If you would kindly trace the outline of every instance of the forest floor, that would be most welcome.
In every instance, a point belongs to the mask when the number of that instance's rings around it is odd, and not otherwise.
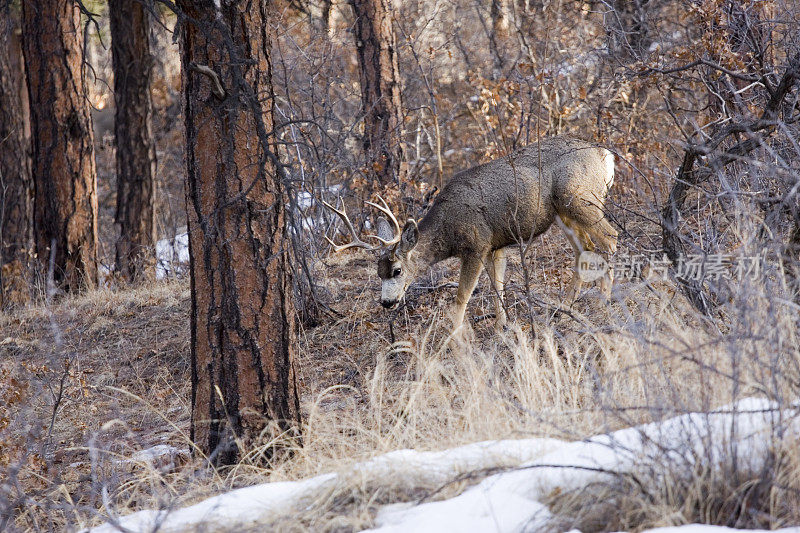
[[[797,346],[792,314],[768,309],[768,298],[753,296],[749,302],[760,315],[748,315],[764,334],[752,336],[753,324],[729,313],[702,320],[667,282],[618,280],[610,301],[602,300],[596,288],[587,288],[571,308],[560,302],[571,274],[567,243],[558,232],[548,232],[530,250],[525,269],[512,251],[507,286],[510,326],[505,332],[495,332],[489,314],[493,308],[488,280],[484,274],[468,308],[469,325],[464,341],[449,344],[445,313],[454,298],[458,262],[441,263],[411,287],[407,304],[397,312],[386,312],[378,305],[379,285],[373,258],[365,252],[324,257],[313,268],[320,292],[330,309],[314,327],[301,327],[297,361],[304,425],[303,447],[267,468],[247,459],[229,472],[212,474],[202,468],[191,452],[190,419],[189,289],[187,279],[164,280],[133,288],[108,288],[0,315],[0,405],[0,422],[4,422],[0,464],[14,475],[5,501],[18,503],[14,522],[21,529],[81,527],[141,509],[179,507],[228,489],[271,481],[295,480],[341,469],[396,449],[439,450],[484,440],[551,437],[569,441],[693,411],[706,411],[751,395],[796,400]],[[278,529],[358,529],[369,526],[384,495],[377,489],[359,495],[347,504],[336,502],[300,520],[285,516]],[[640,525],[667,525],[694,520],[691,516],[674,520],[674,509],[656,507]],[[785,343],[790,362],[775,363],[769,354],[776,342]],[[771,520],[752,520],[753,525],[785,525],[783,510]],[[398,500],[419,498],[419,486]]]

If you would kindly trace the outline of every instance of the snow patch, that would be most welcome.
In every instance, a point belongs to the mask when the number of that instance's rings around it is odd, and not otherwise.
[[[137,451],[129,458],[116,459],[112,462],[117,465],[129,465],[133,468],[140,467],[144,465],[162,472],[171,471],[188,458],[190,453],[188,449],[180,449],[170,445],[164,444],[160,444],[149,448]]]
[[[507,467],[515,468],[488,477],[459,495],[442,501],[388,504],[378,511],[373,532],[389,533],[410,531],[421,532],[459,531],[465,532],[538,530],[551,516],[540,500],[554,491],[571,491],[634,469],[644,461],[674,461],[692,465],[696,461],[706,461],[713,466],[735,447],[740,466],[758,468],[773,442],[771,430],[779,426],[792,432],[798,432],[797,408],[784,409],[765,399],[749,398],[709,413],[692,413],[653,423],[599,435],[583,441],[565,442],[553,439],[535,439],[481,442],[439,452],[395,451],[355,465],[340,473],[331,473],[296,482],[274,482],[232,491],[182,509],[138,512],[92,530],[96,533],[113,532],[119,525],[131,531],[184,531],[202,524],[211,530],[216,522],[228,528],[241,524],[253,524],[307,505],[309,501],[326,499],[337,487],[345,488],[362,479],[382,487],[406,488],[440,486],[468,473]],[[662,533],[717,533],[727,529],[704,526],[686,526],[656,530]],[[783,531],[800,533],[800,527]],[[402,490],[385,492],[403,494]]]
[[[184,231],[171,238],[160,239],[156,244],[156,279],[163,279],[168,277],[179,276],[187,272],[189,263],[189,240],[187,231]]]
[[[744,530],[748,533],[800,533],[800,527],[793,527],[776,530],[747,530],[735,529],[721,526],[717,526],[698,524],[690,524],[686,525],[673,527],[664,527],[646,530],[641,533],[725,533],[730,532],[743,533]]]
[[[343,474],[330,473],[295,482],[273,482],[235,490],[213,497],[191,506],[180,509],[150,510],[137,512],[91,530],[92,533],[112,533],[124,528],[129,531],[148,532],[156,530],[160,532],[185,531],[202,524],[206,525],[218,523],[229,527],[239,524],[251,524],[286,511],[315,495],[330,491],[353,476],[383,479],[411,486],[422,484],[441,485],[461,473],[466,473],[502,465],[515,465],[532,459],[565,443],[555,439],[530,439],[525,440],[491,441],[475,443],[452,449],[436,452],[420,452],[408,449],[394,451],[355,465]]]
[[[321,209],[316,211],[318,212],[309,214],[308,211],[318,203],[316,197],[311,193],[307,191],[298,191],[295,198],[295,205],[292,228],[295,233],[299,234],[303,232],[313,232],[316,228],[324,223],[324,220]],[[343,188],[342,184],[336,184],[324,188],[325,196],[329,197],[328,201],[335,204],[336,200],[330,200],[340,194]],[[287,209],[292,209],[292,205],[287,205]]]
[[[94,533],[116,533],[120,531],[153,532],[190,531],[202,524],[220,523],[228,527],[234,524],[242,523],[275,513],[310,493],[335,477],[334,473],[296,482],[275,482],[234,490],[181,509],[166,509],[154,511],[141,511],[90,530]]]
[[[732,443],[730,437],[735,434],[740,465],[756,468],[770,447],[769,431],[782,418],[797,413],[779,411],[776,405],[764,399],[749,398],[711,413],[691,413],[660,422],[621,430],[582,441],[569,443],[513,471],[492,476],[458,496],[449,500],[420,505],[402,504],[386,507],[378,513],[374,532],[417,531],[436,531],[435,527],[427,528],[423,524],[441,522],[443,516],[464,522],[465,527],[459,531],[484,531],[488,528],[499,531],[535,530],[544,525],[550,515],[538,501],[554,491],[572,491],[624,472],[631,472],[641,458],[672,455],[671,459],[693,463],[696,457],[709,458],[712,464],[721,458]],[[518,525],[500,522],[512,515]]]
[[[164,456],[174,456],[186,453],[186,450],[180,450],[173,446],[165,444],[161,444],[136,452],[131,458],[132,461],[145,462],[150,462]]]

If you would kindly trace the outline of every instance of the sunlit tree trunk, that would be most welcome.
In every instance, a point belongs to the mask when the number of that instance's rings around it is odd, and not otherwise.
[[[274,153],[269,24],[267,18],[269,1],[259,0],[247,5],[223,2],[219,9],[212,0],[182,1],[179,6],[195,21],[184,24],[182,57],[187,149],[187,212],[190,236],[191,280],[192,438],[216,465],[235,463],[241,451],[236,443],[251,444],[261,436],[267,440],[299,427],[299,404],[294,363],[296,336],[286,229],[284,190]]]
[[[32,189],[29,154],[29,139],[26,132],[27,110],[27,95],[25,91],[22,56],[19,36],[14,34],[15,27],[8,4],[4,3],[0,7],[0,307],[7,307],[12,304],[22,304],[27,300],[29,291],[28,263],[32,234]]]
[[[393,10],[391,0],[351,0],[355,18],[355,36],[359,64],[364,124],[363,148],[366,156],[368,173],[384,186],[402,179],[406,166],[402,141],[403,120],[397,44],[392,22]]]
[[[97,279],[97,192],[90,109],[86,96],[86,81],[81,49],[81,31],[78,6],[70,0],[23,1],[23,46],[31,113],[32,169],[34,188],[34,238],[40,273],[52,272],[55,285],[67,291],[95,287]]]
[[[117,203],[115,219],[120,231],[116,246],[115,268],[124,278],[133,281],[153,273],[155,264],[154,206],[156,155],[151,123],[152,107],[149,91],[153,61],[150,53],[148,13],[137,0],[109,0],[116,117],[114,127],[116,150],[117,188]]]

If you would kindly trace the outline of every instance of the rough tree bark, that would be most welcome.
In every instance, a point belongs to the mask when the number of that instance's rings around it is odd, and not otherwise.
[[[406,165],[402,141],[403,116],[402,111],[397,44],[392,22],[393,10],[391,0],[351,0],[355,18],[355,38],[360,71],[360,79],[364,120],[363,148],[366,158],[368,174],[383,186],[401,181],[406,171]]]
[[[23,46],[31,113],[32,170],[34,186],[34,232],[35,246],[40,272],[47,273],[52,260],[54,283],[63,290],[72,291],[94,287],[97,282],[97,199],[95,165],[89,103],[86,98],[86,82],[81,49],[81,32],[78,7],[72,0],[38,0],[34,2],[23,1]]]
[[[16,34],[8,3],[3,3],[0,7],[0,307],[23,303],[27,300],[29,291],[28,264],[32,234],[32,189],[29,154],[29,138],[26,132],[27,116],[27,95],[23,92],[25,88],[20,38]]]
[[[299,404],[294,363],[296,336],[285,215],[285,193],[273,144],[273,92],[271,78],[268,0],[256,0],[250,5],[224,2],[219,9],[212,0],[183,0],[178,4],[189,18],[182,26],[183,47],[182,52],[187,150],[187,213],[190,234],[192,370],[192,438],[216,465],[235,463],[240,452],[237,442],[246,445],[266,433],[266,439],[299,428]]]
[[[151,275],[155,265],[154,190],[156,166],[155,144],[152,136],[150,86],[153,61],[150,53],[148,13],[137,0],[110,0],[109,5],[114,77],[116,166],[117,172],[117,203],[115,221],[121,231],[116,244],[115,270],[129,281],[135,281]]]

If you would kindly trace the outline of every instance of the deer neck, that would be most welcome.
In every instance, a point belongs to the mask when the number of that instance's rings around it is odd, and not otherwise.
[[[419,273],[421,273],[429,267],[436,263],[440,262],[448,257],[446,251],[440,249],[439,242],[440,238],[435,228],[429,225],[420,229],[419,242],[412,252],[412,258]]]

